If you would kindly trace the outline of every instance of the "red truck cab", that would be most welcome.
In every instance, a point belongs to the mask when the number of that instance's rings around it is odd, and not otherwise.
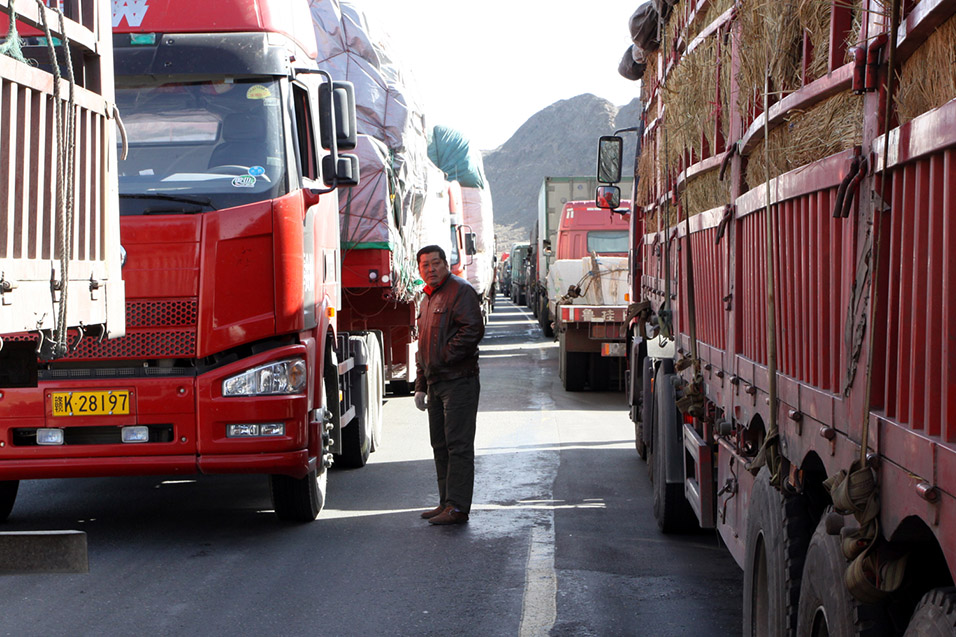
[[[349,147],[341,133],[355,107],[316,66],[315,40],[307,2],[223,0],[152,0],[147,4],[114,4],[114,69],[125,157],[119,163],[120,233],[124,253],[127,335],[119,339],[74,338],[70,357],[40,366],[38,387],[6,391],[0,406],[0,477],[4,482],[2,507],[8,515],[19,479],[158,474],[270,473],[276,513],[283,519],[314,520],[324,501],[326,468],[342,436],[329,430],[348,420],[339,416],[335,348],[336,312],[340,299],[337,185],[348,185],[349,156],[337,155],[336,146]]]
[[[596,207],[592,201],[572,201],[565,204],[558,229],[556,259],[579,259],[594,253],[604,256],[627,256],[629,245],[629,217]],[[630,202],[624,201],[621,206],[628,210]]]

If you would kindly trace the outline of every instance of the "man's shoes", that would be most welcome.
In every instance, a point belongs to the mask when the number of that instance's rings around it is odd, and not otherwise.
[[[420,515],[422,519],[430,519],[435,517],[444,512],[446,505],[439,505],[433,509],[423,512]]]
[[[439,514],[428,519],[429,524],[436,525],[449,525],[462,524],[467,522],[469,518],[468,514],[457,509],[453,506],[448,506]]]

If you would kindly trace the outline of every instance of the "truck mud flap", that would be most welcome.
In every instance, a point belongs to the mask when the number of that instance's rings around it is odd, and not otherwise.
[[[683,429],[685,476],[684,484],[685,496],[694,512],[702,528],[715,528],[715,500],[713,474],[713,452],[704,439],[700,437],[692,425],[685,423]]]

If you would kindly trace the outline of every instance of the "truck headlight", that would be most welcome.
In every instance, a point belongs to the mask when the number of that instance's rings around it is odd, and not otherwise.
[[[259,366],[223,380],[222,393],[225,397],[233,396],[287,395],[301,393],[305,391],[307,379],[305,360],[299,358],[282,361]]]

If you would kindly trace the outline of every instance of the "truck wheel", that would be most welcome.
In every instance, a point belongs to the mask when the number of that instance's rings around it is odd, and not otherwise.
[[[548,305],[547,297],[542,297],[539,302],[540,307],[539,307],[537,315],[539,324],[546,338],[553,338],[554,334],[553,328],[551,323],[552,319]]]
[[[639,430],[642,439],[636,442],[637,451],[646,462],[652,449],[651,439],[653,430],[654,414],[654,384],[653,380],[654,368],[653,363],[650,357],[645,357],[641,365],[642,370],[641,395],[640,428],[636,427],[636,435]]]
[[[559,349],[559,354],[563,359],[562,364],[564,369],[563,384],[565,390],[571,392],[578,392],[583,390],[587,379],[588,366],[587,363],[587,354],[580,352],[569,352],[563,347]]]
[[[296,522],[311,522],[315,519],[324,506],[327,481],[327,470],[323,467],[320,474],[317,469],[311,470],[304,478],[298,479],[284,475],[274,475],[270,476],[273,505],[277,516],[280,520]]]
[[[320,447],[319,456],[316,461],[316,468],[311,470],[306,476],[300,479],[285,475],[271,475],[270,479],[273,507],[279,520],[294,522],[310,522],[316,519],[324,506],[326,496],[328,471],[324,463],[327,448],[324,437]],[[328,405],[326,398],[326,383],[323,383],[323,405]]]
[[[654,436],[655,446],[652,461],[654,492],[653,510],[660,531],[666,534],[689,532],[697,527],[694,513],[684,496],[684,483],[667,483],[668,465],[672,461],[667,450],[677,444],[683,450],[683,445],[676,429],[679,419],[677,411],[672,380],[673,374],[660,373],[657,380],[658,386],[658,395]]]
[[[797,623],[797,607],[800,599],[802,571],[812,528],[812,521],[808,512],[805,497],[797,495],[785,496],[770,484],[770,471],[764,466],[757,475],[750,499],[747,524],[743,606],[744,633],[756,635],[794,635]],[[804,574],[803,580],[804,586],[808,580]]]
[[[592,353],[588,355],[588,373],[591,391],[607,391],[610,383],[610,359],[601,356],[600,353]]]
[[[342,453],[335,458],[335,462],[346,468],[360,468],[365,466],[371,451],[371,429],[370,400],[373,393],[371,387],[374,375],[367,370],[364,374],[354,370],[349,375],[358,381],[351,391],[352,403],[355,409],[355,415],[352,421],[342,429]],[[353,335],[349,337],[351,343],[350,351],[357,352],[364,348],[364,358],[367,368],[371,363],[371,353],[365,336]]]
[[[842,551],[840,537],[827,534],[824,517],[817,526],[805,555],[801,586],[798,580],[799,604],[796,620],[796,634],[801,636],[818,637],[833,635],[852,637],[875,637],[892,634],[889,620],[883,608],[874,605],[862,604],[853,597],[844,583],[847,561]],[[952,615],[949,629],[943,634],[952,635]],[[914,634],[925,635],[933,634],[920,632]]]
[[[18,492],[19,484],[19,480],[12,480],[8,481],[0,481],[0,522],[6,521],[12,511]]]
[[[956,588],[950,587],[931,590],[923,596],[910,620],[904,637],[950,637],[956,633]]]
[[[369,366],[370,372],[374,377],[370,383],[371,393],[369,401],[369,411],[371,419],[371,451],[375,451],[379,448],[382,441],[382,431],[384,396],[384,375],[382,342],[379,335],[375,332],[370,332],[367,336],[370,355]]]

